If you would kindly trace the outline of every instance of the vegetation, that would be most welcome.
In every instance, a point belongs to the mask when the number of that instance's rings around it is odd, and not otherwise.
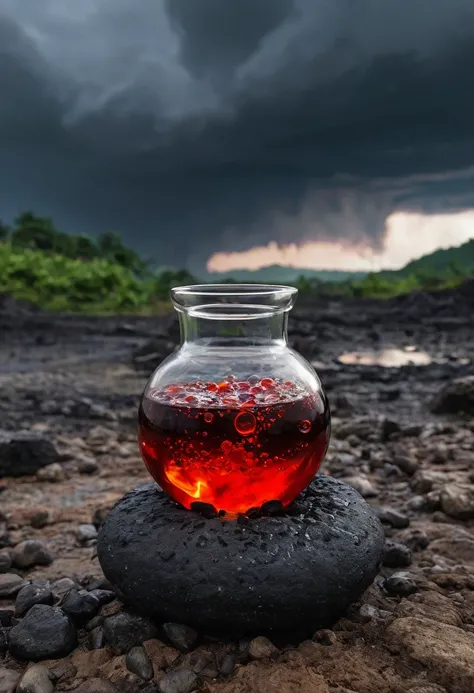
[[[135,251],[125,246],[117,232],[107,232],[94,239],[86,235],[72,235],[57,230],[51,219],[37,216],[31,212],[25,212],[16,218],[11,228],[0,221],[0,294],[8,293],[18,300],[26,300],[44,309],[93,313],[154,312],[167,300],[172,286],[194,283],[199,281],[185,269],[178,270],[168,269],[158,273],[152,269],[150,261],[144,259]],[[474,276],[474,240],[456,248],[442,250],[414,261],[400,271],[373,273],[365,276],[353,275],[338,281],[327,281],[317,273],[301,276],[292,281],[303,295],[328,298],[351,298],[358,297],[381,298],[423,290],[433,290],[457,286],[468,277]]]

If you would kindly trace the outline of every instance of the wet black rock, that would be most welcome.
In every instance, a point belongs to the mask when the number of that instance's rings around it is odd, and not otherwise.
[[[41,468],[60,460],[60,456],[53,443],[46,436],[30,431],[19,431],[14,433],[0,430],[0,478],[9,476],[16,477],[35,474]]]
[[[384,547],[383,556],[383,565],[391,568],[406,567],[410,566],[412,562],[412,552],[408,547],[403,544],[395,542],[387,541]]]
[[[110,590],[102,589],[92,589],[89,593],[95,597],[98,601],[100,607],[104,605],[109,603],[114,600],[116,596],[114,592]]]
[[[382,586],[389,596],[399,596],[406,597],[416,592],[418,588],[414,579],[409,573],[401,572],[394,574],[382,582]]]
[[[65,657],[74,649],[77,643],[77,632],[72,620],[58,607],[36,604],[28,612],[22,621],[10,630],[10,651],[13,656],[19,659],[35,661]]]
[[[93,594],[83,590],[79,591],[73,588],[65,597],[61,605],[62,610],[69,615],[77,626],[81,626],[88,622],[97,612],[100,607],[99,601]]]
[[[348,605],[359,597],[376,576],[384,544],[383,530],[377,518],[356,491],[331,478],[319,476],[298,500],[301,513],[295,517],[290,514],[252,519],[244,526],[218,518],[208,519],[178,507],[153,483],[145,484],[125,496],[110,512],[99,533],[98,554],[105,575],[122,593],[126,601],[139,611],[161,621],[188,624],[203,632],[239,636],[248,633],[298,629],[310,633],[333,624]]]
[[[126,665],[128,670],[147,682],[153,678],[154,672],[151,661],[143,647],[139,646],[135,646],[126,654]]]
[[[103,624],[105,640],[117,654],[125,654],[133,647],[137,646],[150,639],[156,638],[158,634],[157,628],[149,619],[126,611],[123,611],[105,619]]]
[[[433,400],[431,404],[431,410],[436,414],[474,413],[474,376],[470,375],[462,378],[457,378],[446,384]]]
[[[168,673],[161,679],[158,685],[158,690],[162,693],[192,693],[198,686],[198,678],[196,674],[189,669],[181,668]]]
[[[198,635],[196,631],[188,626],[174,623],[165,623],[163,626],[163,631],[173,646],[182,652],[189,652],[196,643]]]
[[[54,600],[52,592],[48,585],[43,586],[31,584],[22,588],[17,595],[15,605],[15,615],[18,617],[23,617],[28,612],[30,608],[36,604],[41,604],[52,605]]]
[[[12,558],[13,564],[19,568],[23,569],[31,567],[35,565],[49,565],[53,562],[54,558],[52,554],[43,541],[35,540],[26,540],[15,546],[12,552]]]
[[[234,653],[227,653],[222,659],[220,663],[219,662],[218,672],[220,675],[226,677],[231,676],[234,671],[237,661],[237,655]]]
[[[12,563],[11,555],[10,552],[6,551],[0,551],[0,573],[5,573],[9,571],[11,567]]]

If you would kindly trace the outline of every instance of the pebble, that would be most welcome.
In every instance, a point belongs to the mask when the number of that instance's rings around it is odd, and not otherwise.
[[[0,551],[0,574],[3,573],[7,573],[10,569],[12,564],[12,560],[11,555],[9,551]]]
[[[87,475],[92,475],[98,473],[99,469],[99,466],[96,461],[92,458],[87,457],[83,455],[78,461],[78,469],[79,473]]]
[[[53,562],[54,558],[52,554],[44,542],[37,540],[26,540],[16,545],[13,550],[12,555],[13,564],[19,568],[25,569],[37,565],[49,565]]]
[[[37,661],[48,659],[56,659],[67,656],[77,644],[77,632],[70,618],[60,608],[36,603],[28,612],[21,622],[10,630],[10,648],[11,654],[19,659]]]
[[[93,628],[88,637],[89,646],[91,650],[102,649],[105,645],[105,638],[103,628],[100,626]]]
[[[15,615],[18,617],[23,617],[28,612],[30,608],[36,604],[41,604],[52,605],[54,600],[53,594],[49,586],[49,585],[42,586],[32,584],[24,586],[17,595],[15,605]]]
[[[249,646],[248,653],[251,659],[255,660],[259,660],[269,658],[275,656],[279,654],[279,650],[275,646],[270,640],[263,636],[259,636],[251,640]]]
[[[17,477],[35,474],[41,468],[49,464],[57,462],[59,458],[59,454],[52,442],[45,435],[30,431],[21,431],[13,433],[0,430],[0,477]]]
[[[105,619],[103,625],[106,642],[109,644],[116,654],[124,654],[129,651],[132,647],[139,645],[146,641],[157,637],[157,627],[147,618],[124,611],[122,611]]]
[[[71,579],[66,577],[53,582],[51,587],[54,597],[58,600],[62,599],[71,589],[76,588],[76,583]]]
[[[331,630],[327,629],[322,629],[315,632],[312,638],[312,640],[326,646],[330,646],[334,645],[337,641],[337,637],[335,632]]]
[[[471,484],[467,485],[455,484],[448,484],[441,491],[440,498],[442,510],[449,516],[455,519],[466,520],[474,518],[474,490]]]
[[[16,574],[10,573],[0,574],[0,597],[9,597],[14,595],[18,593],[27,583],[22,577]]]
[[[143,647],[139,646],[135,646],[127,653],[125,661],[128,670],[143,680],[148,681],[152,679],[154,674],[152,663]]]
[[[390,541],[387,541],[384,547],[382,561],[383,565],[391,568],[406,567],[410,566],[412,562],[412,552],[408,547],[403,544]]]
[[[18,682],[20,678],[20,674],[17,672],[7,668],[0,667],[0,693],[14,693],[16,689]]]
[[[388,524],[394,528],[398,529],[402,529],[408,527],[410,523],[410,519],[404,514],[398,511],[391,508],[385,507],[380,507],[378,508],[373,508],[381,521],[382,522]]]
[[[198,674],[204,670],[208,666],[212,660],[212,654],[207,651],[196,651],[191,654],[187,660],[186,665],[188,667],[193,671]]]
[[[181,668],[166,674],[160,681],[158,685],[158,690],[162,693],[191,693],[198,688],[198,677],[191,669]]]
[[[418,469],[419,465],[418,461],[412,457],[399,455],[393,458],[393,463],[403,472],[409,476],[414,475]]]
[[[99,603],[100,607],[105,605],[113,601],[116,597],[115,592],[105,589],[93,589],[88,592],[97,599]]]
[[[83,590],[73,589],[69,591],[60,605],[63,611],[69,615],[77,626],[83,626],[96,614],[100,607],[99,600],[93,594]]]
[[[413,529],[404,539],[404,543],[414,552],[422,551],[428,547],[430,543],[429,537],[427,535],[423,530],[419,529]]]
[[[363,498],[367,498],[376,497],[378,493],[370,481],[370,480],[360,476],[354,476],[352,477],[348,477],[343,479],[344,483],[346,483],[360,493]]]
[[[84,543],[93,539],[97,539],[98,533],[97,528],[92,524],[83,524],[78,527],[77,533],[77,537],[80,543]]]
[[[398,572],[383,581],[382,585],[385,591],[391,596],[399,596],[406,597],[418,591],[418,588],[414,579],[409,573],[402,572]]]
[[[235,653],[227,653],[222,659],[219,664],[218,671],[219,674],[225,677],[231,676],[234,671],[237,661],[237,657]]]
[[[183,653],[190,651],[196,643],[198,636],[197,632],[191,627],[184,625],[172,623],[165,623],[162,627],[166,636],[172,644],[174,646]]]
[[[44,666],[40,664],[35,664],[27,669],[20,682],[17,689],[17,693],[53,693],[54,689],[54,686],[49,676],[48,669]]]
[[[65,477],[64,471],[62,467],[59,463],[54,463],[44,467],[37,472],[37,476],[40,480],[49,482],[56,483],[63,481]]]
[[[45,527],[49,523],[52,521],[52,514],[48,511],[40,510],[30,517],[30,526],[36,529],[41,529]]]

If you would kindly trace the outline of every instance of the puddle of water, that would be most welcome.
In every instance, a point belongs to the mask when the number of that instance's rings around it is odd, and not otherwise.
[[[355,365],[391,367],[401,367],[407,365],[412,365],[423,366],[431,364],[433,360],[427,352],[421,351],[415,351],[413,347],[408,347],[404,349],[396,348],[388,348],[377,350],[367,350],[356,352],[349,352],[342,355],[337,360],[345,365]]]

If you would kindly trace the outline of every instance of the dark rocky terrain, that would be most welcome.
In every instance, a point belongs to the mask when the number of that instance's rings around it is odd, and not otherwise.
[[[83,693],[186,693],[194,690],[215,693],[469,693],[474,690],[474,440],[474,284],[470,283],[457,290],[436,295],[419,294],[384,302],[356,301],[348,303],[300,302],[290,318],[291,344],[317,365],[333,410],[333,437],[323,471],[349,482],[376,509],[386,532],[385,562],[375,583],[335,626],[301,642],[272,642],[258,634],[252,640],[217,641],[180,624],[156,624],[122,607],[103,577],[95,553],[97,531],[108,509],[122,494],[149,478],[138,454],[135,429],[138,398],[151,371],[172,348],[178,334],[173,318],[99,318],[47,315],[2,299],[0,312],[0,693],[68,691]],[[367,352],[371,358],[422,359],[427,365],[392,366],[342,364],[339,357],[350,352]]]

